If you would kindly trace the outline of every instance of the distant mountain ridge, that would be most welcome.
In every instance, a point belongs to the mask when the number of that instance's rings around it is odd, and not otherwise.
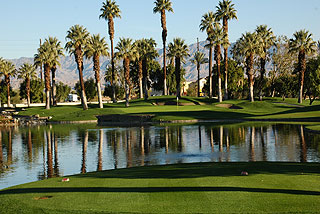
[[[76,82],[77,82],[79,78],[78,74],[77,65],[75,61],[73,56],[63,56],[59,59],[61,66],[57,67],[56,77],[57,81],[60,81],[70,86],[74,86]],[[185,64],[182,66],[186,69],[185,79],[188,81],[195,81],[197,78],[197,72],[196,65],[190,62],[190,60],[193,56],[197,49],[197,43],[189,45],[189,56],[186,60]],[[84,69],[83,73],[84,75],[84,79],[94,78],[93,64],[92,60],[84,59]],[[110,63],[110,58],[104,57],[100,57],[101,71],[101,80],[103,84],[104,82],[103,77],[106,70],[106,66]],[[22,57],[18,59],[14,59],[10,60],[15,64],[16,68],[18,68],[24,63],[33,63],[33,58]],[[206,64],[201,66],[201,70],[200,74],[201,78],[208,76],[208,68],[210,67]],[[199,50],[204,53],[207,58],[208,56],[208,49],[205,48],[206,41],[201,41],[203,42],[199,42]],[[158,49],[159,57],[156,59],[162,67],[162,59],[163,49]],[[14,79],[12,81],[12,85],[14,88],[18,88],[21,81],[22,80]]]

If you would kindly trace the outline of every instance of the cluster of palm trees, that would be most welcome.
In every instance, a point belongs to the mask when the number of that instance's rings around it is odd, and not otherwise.
[[[84,110],[88,109],[83,77],[83,57],[93,60],[97,92],[98,92],[99,107],[103,109],[100,76],[100,56],[109,56],[108,45],[105,39],[98,34],[92,36],[84,26],[74,25],[67,32],[66,38],[67,42],[64,48],[56,37],[50,37],[41,44],[34,57],[34,65],[24,64],[20,69],[20,77],[26,79],[28,103],[30,106],[30,80],[34,77],[36,66],[44,69],[46,102],[46,109],[56,105],[56,88],[55,73],[64,49],[71,55],[73,55],[78,68],[81,91],[81,102]],[[205,47],[209,50],[209,59],[205,58],[205,55],[198,50],[190,61],[197,65],[198,75],[198,96],[200,96],[200,64],[209,63],[209,87],[208,96],[213,98],[213,58],[216,62],[217,72],[218,100],[228,99],[228,56],[230,43],[228,36],[228,21],[237,18],[237,12],[231,0],[220,0],[215,12],[210,11],[203,15],[199,26],[200,30],[207,33],[207,43]],[[115,60],[122,60],[124,71],[126,102],[126,106],[129,106],[129,101],[133,85],[130,78],[130,63],[135,61],[138,65],[139,92],[140,98],[148,99],[148,64],[158,56],[154,39],[142,39],[134,41],[129,38],[121,38],[114,48],[114,18],[121,18],[121,10],[114,0],[106,0],[102,5],[100,17],[108,21],[108,30],[111,46],[111,71],[112,101],[116,103],[115,86]],[[259,64],[260,78],[257,84],[260,88],[259,97],[262,101],[263,93],[262,88],[264,77],[266,73],[266,64],[270,57],[270,48],[275,46],[276,38],[271,29],[264,25],[259,25],[254,32],[246,32],[236,42],[231,51],[235,59],[245,66],[249,84],[249,98],[253,103],[254,99],[253,91],[255,74],[254,69],[256,64]],[[175,38],[166,47],[167,41],[166,12],[173,12],[171,0],[155,0],[153,12],[161,14],[161,19],[163,50],[163,94],[168,95],[167,78],[167,58],[175,69],[176,81],[176,91],[177,97],[181,97],[181,66],[190,51],[182,38]],[[303,30],[295,33],[289,43],[290,51],[298,53],[298,68],[300,75],[300,87],[299,102],[302,102],[304,74],[306,67],[306,56],[314,52],[316,44],[312,39],[312,35],[307,31]],[[0,74],[4,76],[8,92],[8,106],[10,106],[10,77],[16,75],[17,71],[12,63],[0,58]],[[222,74],[224,74],[224,93],[222,93]],[[222,73],[221,65],[223,61],[224,68]]]
[[[4,75],[4,78],[7,90],[7,106],[10,107],[11,105],[11,98],[10,94],[11,82],[11,78],[18,76],[18,78],[23,79],[26,81],[26,85],[27,101],[28,107],[30,107],[30,92],[31,88],[30,87],[30,83],[32,79],[36,78],[36,68],[33,64],[25,63],[17,70],[15,66],[11,61],[5,60],[4,59],[0,57],[0,77]],[[1,98],[0,100],[0,108],[1,106]]]
[[[209,96],[211,99],[213,95],[212,91],[213,87],[212,72],[212,65],[213,47],[214,49],[214,58],[216,62],[217,66],[218,84],[218,98],[219,102],[222,102],[222,93],[221,70],[221,52],[222,54],[221,47],[225,48],[224,49],[224,59],[225,89],[224,94],[226,99],[228,99],[228,49],[230,45],[228,37],[228,21],[233,19],[237,19],[237,12],[234,7],[234,4],[229,0],[224,0],[219,2],[219,5],[215,8],[217,9],[215,13],[211,11],[208,12],[202,16],[200,27],[200,31],[206,31],[207,35],[207,42],[208,42],[206,46],[209,50]],[[196,62],[200,65],[202,59],[201,58]],[[222,21],[222,26],[220,22],[220,21]],[[198,55],[200,53],[195,53]]]

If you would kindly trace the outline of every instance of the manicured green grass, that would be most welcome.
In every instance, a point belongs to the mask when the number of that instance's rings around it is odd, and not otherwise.
[[[61,178],[57,178],[21,185],[0,191],[0,213],[110,213],[319,213],[320,208],[319,163],[284,163],[253,162],[249,163],[206,163],[186,164],[133,168],[99,172],[70,176],[70,182],[61,182]],[[241,171],[247,171],[250,176],[240,176]],[[41,197],[48,197],[42,200]]]
[[[147,101],[142,100],[140,99],[131,101],[129,108],[125,108],[124,103],[110,104],[105,104],[103,109],[99,109],[97,105],[90,105],[87,111],[82,110],[81,106],[62,106],[54,107],[49,110],[46,110],[42,107],[30,108],[23,112],[20,112],[20,115],[33,115],[38,114],[41,116],[53,116],[52,121],[71,121],[94,120],[96,119],[95,115],[118,114],[154,114],[155,116],[154,121],[189,120],[215,120],[227,119],[231,120],[242,119],[277,119],[312,118],[320,121],[320,102],[315,100],[314,105],[309,106],[307,100],[301,105],[296,104],[296,99],[287,99],[284,101],[278,98],[268,98],[263,101],[255,101],[253,104],[246,100],[229,100],[222,103],[225,104],[230,104],[242,108],[240,109],[230,109],[216,106],[218,104],[215,99],[201,98],[185,97],[179,100],[179,103],[185,106],[180,106],[174,105],[176,102],[176,98],[171,96],[166,97],[152,97]],[[155,105],[158,103],[171,103],[172,105]]]

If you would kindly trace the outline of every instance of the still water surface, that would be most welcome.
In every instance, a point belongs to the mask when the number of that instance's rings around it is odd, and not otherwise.
[[[15,185],[57,176],[63,176],[94,171],[148,165],[159,165],[179,163],[202,162],[268,161],[311,162],[320,162],[320,135],[307,132],[299,125],[272,124],[256,125],[227,125],[207,124],[205,125],[161,126],[127,127],[99,127],[95,125],[55,125],[25,128],[15,127],[0,129],[0,189]]]

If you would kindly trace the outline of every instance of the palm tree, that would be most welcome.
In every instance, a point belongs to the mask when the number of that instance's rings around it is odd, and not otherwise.
[[[217,65],[218,83],[218,98],[219,102],[222,102],[222,96],[221,77],[221,45],[227,43],[225,34],[219,23],[217,23],[216,22],[215,27],[211,33],[209,35],[209,40],[214,44],[215,48],[215,58],[214,56]]]
[[[65,46],[65,48],[70,54],[70,55],[74,54],[79,73],[79,78],[81,89],[81,101],[83,109],[86,110],[88,109],[87,102],[84,85],[83,74],[83,50],[87,43],[89,38],[89,34],[87,30],[87,29],[82,26],[78,25],[74,25],[69,29],[67,33],[66,40],[68,41]]]
[[[10,61],[2,60],[0,71],[0,76],[4,76],[5,77],[5,81],[7,88],[7,107],[9,108],[11,106],[10,97],[10,78],[15,76],[16,74],[16,70],[14,64],[11,62]]]
[[[130,62],[131,60],[135,60],[135,58],[137,54],[136,49],[132,42],[132,39],[128,38],[120,38],[120,40],[117,45],[116,48],[117,51],[115,55],[117,59],[123,59],[123,63],[125,80],[126,84],[125,83],[126,99],[126,107],[129,107],[130,90],[131,86],[130,75]]]
[[[104,37],[102,38],[101,39],[99,34],[91,36],[86,47],[85,56],[88,58],[93,58],[94,67],[93,68],[95,72],[96,85],[98,94],[99,103],[99,107],[103,109],[102,96],[100,80],[100,56],[109,56],[108,50],[108,46],[106,42]]]
[[[121,12],[118,5],[117,5],[115,1],[111,0],[106,0],[106,2],[103,2],[103,5],[101,9],[99,10],[102,12],[99,17],[99,18],[103,18],[108,21],[108,31],[111,43],[111,56],[112,76],[111,80],[112,90],[112,97],[113,103],[116,103],[115,87],[114,83],[115,77],[115,72],[114,53],[114,47],[113,43],[114,35],[114,18],[121,18]]]
[[[197,67],[198,74],[198,78],[197,82],[198,86],[197,90],[198,97],[200,97],[200,66],[203,64],[208,63],[208,59],[206,57],[205,59],[205,54],[199,51],[197,51],[194,55],[194,56],[190,61],[196,65]]]
[[[57,105],[56,98],[56,74],[57,66],[61,65],[60,64],[59,61],[59,57],[62,56],[64,56],[63,49],[61,45],[61,42],[55,37],[49,37],[48,41],[52,47],[53,55],[53,60],[51,69],[52,77],[52,92],[51,90],[52,98],[52,102],[53,106],[55,106]]]
[[[53,66],[53,65],[55,58],[54,48],[52,44],[46,39],[44,43],[40,45],[40,46],[37,51],[38,52],[34,57],[34,64],[38,67],[43,65],[44,69],[45,88],[46,98],[46,103],[45,107],[46,109],[50,109],[51,102],[50,101],[51,82],[50,79],[50,71]]]
[[[261,26],[257,26],[256,31],[259,42],[258,45],[259,45],[260,65],[260,84],[259,100],[262,101],[262,93],[263,85],[262,87],[264,76],[264,75],[266,72],[265,66],[268,59],[268,57],[267,59],[269,47],[270,49],[275,43],[276,38],[273,33],[272,30],[265,25],[259,25]]]
[[[185,40],[184,40],[180,38],[174,38],[172,43],[169,44],[169,51],[168,55],[170,55],[170,57],[174,57],[175,61],[175,65],[176,83],[176,94],[177,98],[181,98],[181,63],[184,63],[185,61],[185,57],[189,56],[188,51],[189,51],[188,47],[185,43]]]
[[[213,44],[211,40],[210,42],[209,36],[212,31],[213,31],[214,25],[216,22],[214,13],[211,11],[209,11],[209,12],[203,15],[202,18],[200,25],[200,31],[206,31],[208,37],[207,42],[208,40],[208,44],[205,47],[209,49],[209,97],[212,98],[212,88],[213,83],[212,78],[212,60]]]
[[[30,83],[32,79],[36,78],[36,68],[35,66],[28,63],[24,63],[19,69],[19,76],[17,76],[21,79],[24,79],[26,82],[27,101],[28,108],[29,106],[30,108],[30,101],[31,103],[30,94]]]
[[[294,33],[294,38],[290,39],[289,42],[289,52],[294,53],[298,53],[298,70],[300,74],[300,85],[298,103],[302,103],[303,92],[304,76],[306,69],[306,55],[308,55],[314,53],[316,49],[316,43],[312,38],[312,34],[308,32],[310,31],[305,30],[301,30]]]
[[[157,0],[154,2],[155,6],[153,9],[153,13],[160,13],[161,15],[162,36],[163,46],[163,63],[164,81],[164,95],[167,95],[166,70],[166,40],[167,36],[166,17],[166,11],[171,12],[173,13],[172,4],[173,3],[169,0]]]
[[[158,53],[155,48],[157,44],[156,43],[154,39],[150,38],[151,39],[144,39],[138,40],[134,43],[137,52],[136,59],[138,61],[139,73],[139,82],[140,94],[140,98],[143,98],[143,90],[144,92],[144,97],[146,101],[148,98],[148,90],[147,86],[148,74],[148,70],[147,66],[149,60],[152,60],[158,57]]]
[[[249,101],[254,102],[253,86],[254,84],[254,73],[253,69],[254,61],[254,57],[258,52],[258,39],[256,33],[252,33],[246,32],[248,33],[242,34],[242,37],[238,40],[237,41],[234,48],[234,54],[236,55],[243,56],[245,59],[246,70],[249,82],[249,87],[250,91],[249,96]]]
[[[237,10],[235,10],[234,5],[235,4],[232,4],[231,0],[224,0],[221,2],[220,0],[219,4],[220,5],[216,7],[217,9],[216,16],[217,20],[222,20],[223,22],[223,26],[224,32],[226,35],[228,41],[228,21],[233,19],[237,19]],[[228,99],[228,89],[227,91],[228,85],[227,83],[228,79],[228,50],[229,44],[227,43],[225,43],[224,48],[224,54],[225,74],[225,99]]]

